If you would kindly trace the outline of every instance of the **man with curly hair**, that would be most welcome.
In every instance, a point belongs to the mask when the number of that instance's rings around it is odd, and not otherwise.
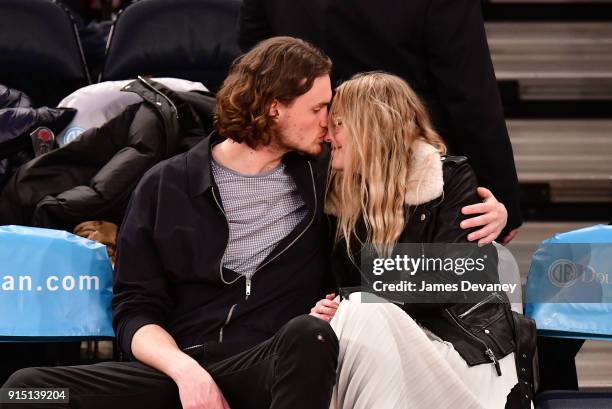
[[[60,368],[30,368],[16,372],[3,387],[69,387],[71,407],[88,408],[166,408],[173,407],[218,409],[263,408],[328,409],[336,374],[339,341],[330,326],[313,308],[311,315],[303,315],[326,294],[325,284],[330,266],[329,228],[322,210],[330,150],[324,143],[328,122],[328,108],[332,98],[330,78],[331,62],[323,52],[301,39],[278,37],[263,41],[235,61],[217,97],[215,123],[216,131],[188,152],[158,164],[144,175],[133,195],[118,237],[113,302],[113,323],[122,355],[135,361]],[[489,212],[493,220],[499,203],[494,199],[487,204],[472,205],[475,213]],[[490,223],[480,216],[481,224]]]
[[[216,131],[188,152],[163,162],[147,172],[134,192],[119,236],[113,298],[113,323],[122,354],[136,361],[58,368],[29,368],[16,372],[3,387],[69,387],[70,407],[89,408],[226,408],[328,408],[336,375],[338,340],[327,322],[305,314],[324,294],[323,283],[329,265],[323,202],[328,152],[321,154],[327,129],[327,109],[332,97],[330,81],[331,61],[320,51],[304,41],[283,37],[264,41],[235,62],[217,98]]]
[[[239,22],[239,46],[245,51],[264,39],[280,35],[287,35],[304,39],[324,50],[334,62],[333,82],[346,81],[359,72],[379,70],[395,74],[404,79],[424,101],[437,131],[443,138],[451,153],[468,157],[480,184],[488,188],[506,207],[508,214],[507,225],[496,240],[506,244],[515,237],[522,222],[519,198],[519,188],[512,150],[486,36],[482,13],[482,2],[475,0],[384,0],[380,1],[362,0],[341,1],[337,0],[242,0]],[[491,232],[481,228],[470,236],[484,237]],[[483,191],[482,196],[486,201],[492,194]],[[465,223],[471,227],[474,221]]]

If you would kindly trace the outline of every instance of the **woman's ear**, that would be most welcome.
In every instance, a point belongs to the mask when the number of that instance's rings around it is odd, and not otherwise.
[[[269,116],[273,118],[274,119],[278,119],[279,115],[279,103],[277,99],[274,99],[270,107],[269,112]]]

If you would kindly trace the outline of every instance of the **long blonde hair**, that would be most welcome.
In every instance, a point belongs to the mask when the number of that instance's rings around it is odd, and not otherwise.
[[[405,199],[408,187],[409,171],[413,143],[418,139],[432,145],[443,155],[446,149],[439,135],[434,131],[425,107],[407,83],[397,76],[380,72],[372,72],[357,75],[337,88],[330,114],[330,128],[336,120],[341,122],[349,138],[342,148],[344,152],[344,170],[331,170],[326,199],[326,212],[337,214],[338,220],[334,243],[344,240],[352,261],[351,240],[356,239],[362,244],[371,244],[379,255],[389,256],[406,224],[405,209]],[[361,217],[364,221],[367,237],[359,237],[356,233],[356,226]]]

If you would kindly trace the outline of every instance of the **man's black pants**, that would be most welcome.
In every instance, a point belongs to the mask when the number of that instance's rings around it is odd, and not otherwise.
[[[208,371],[220,388],[232,409],[257,409],[261,408],[284,409],[291,408],[328,409],[333,386],[335,382],[338,353],[338,339],[327,322],[304,314],[289,322],[272,338],[248,350],[221,360],[207,352],[206,345],[186,351]],[[169,409],[181,407],[176,384],[161,372],[137,362],[108,362],[91,365],[49,368],[27,368],[15,372],[5,384],[3,388],[69,388],[70,404],[31,404],[0,404],[0,408],[50,408],[54,407],[120,409],[149,408]]]

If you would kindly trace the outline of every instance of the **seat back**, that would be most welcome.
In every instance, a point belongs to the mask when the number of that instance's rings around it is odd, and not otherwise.
[[[237,42],[237,22],[240,5],[240,0],[141,0],[130,5],[119,15],[112,30],[108,45],[105,66],[101,75],[103,81],[135,78],[139,75],[161,77],[172,77],[201,82],[212,91],[216,91],[224,79],[231,63],[240,53]]]
[[[74,22],[71,15],[64,7],[52,0],[0,0],[0,74],[0,83],[24,92],[31,98],[35,106],[54,106],[65,96],[77,89],[89,84],[90,80],[84,56]]]
[[[567,391],[547,391],[538,395],[535,400],[535,409],[608,409],[612,407],[612,392],[589,392]]]
[[[510,300],[512,310],[523,315],[522,283],[518,266],[513,254],[505,247],[497,243],[494,243],[498,253],[498,271],[500,283],[505,284],[516,284],[517,286],[514,292],[507,292],[508,299]]]
[[[75,235],[64,231],[23,226],[0,226],[0,270],[7,273],[3,277],[3,288],[0,294],[0,341],[23,341],[100,339],[114,336],[111,320],[112,280],[112,270],[105,245]]]

